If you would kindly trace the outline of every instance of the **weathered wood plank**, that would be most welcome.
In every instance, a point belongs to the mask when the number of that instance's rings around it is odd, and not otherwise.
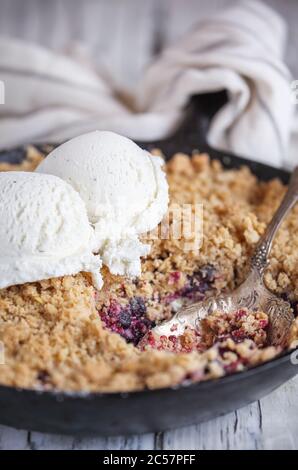
[[[119,437],[103,439],[93,438],[87,438],[75,439],[74,444],[74,449],[86,449],[93,450],[97,449],[110,450],[152,450],[154,447],[154,434],[147,434],[143,435],[124,437]]]
[[[163,441],[164,443],[163,448],[166,450],[174,449],[179,450],[201,450],[256,449],[260,446],[258,444],[261,434],[259,415],[259,406],[257,402],[242,409],[208,422],[186,428],[178,429],[174,431],[165,433]]]
[[[261,400],[262,420],[262,433],[261,437],[262,443],[262,447],[269,450],[286,449],[298,449],[298,399],[298,376],[297,376],[274,393]]]
[[[154,448],[154,434],[149,434],[137,436],[105,438],[95,437],[76,437],[55,435],[33,432],[28,435],[26,444],[27,448],[34,450],[114,450],[118,449],[125,450],[150,450]],[[13,442],[13,438],[9,440]]]
[[[16,430],[12,428],[4,426],[0,426],[0,450],[24,450],[28,448],[28,431],[22,431]]]

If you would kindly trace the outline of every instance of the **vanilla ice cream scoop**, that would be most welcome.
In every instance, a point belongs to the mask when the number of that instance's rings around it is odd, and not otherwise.
[[[82,271],[91,272],[96,287],[100,288],[102,283],[100,273],[101,261],[100,257],[93,254],[94,244],[94,231],[89,222],[85,206],[78,193],[64,181],[55,176],[42,174],[22,172],[1,172],[0,180],[0,288],[66,275],[71,275]]]
[[[163,160],[142,149],[129,139],[111,132],[94,131],[75,138],[63,144],[51,152],[48,156],[39,166],[36,171],[56,175],[68,182],[78,191],[86,206],[90,222],[94,225],[96,236],[96,249],[102,256],[103,261],[114,274],[135,276],[140,274],[140,257],[148,254],[150,247],[141,243],[138,239],[138,235],[153,229],[158,225],[167,210],[168,204],[168,187],[165,174],[162,169]]]

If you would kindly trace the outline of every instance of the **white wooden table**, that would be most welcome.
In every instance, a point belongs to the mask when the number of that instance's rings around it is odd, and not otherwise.
[[[72,40],[86,43],[90,53],[99,65],[104,66],[118,87],[132,87],[149,61],[162,47],[181,35],[200,18],[222,6],[230,5],[235,0],[53,0],[49,1],[33,0],[0,0],[0,34],[36,41],[48,47],[56,49],[67,47]],[[34,432],[20,431],[0,426],[0,449],[104,449],[108,450],[123,449],[195,450],[206,449],[298,449],[298,376],[267,397],[249,406],[204,424],[167,432],[140,436],[109,438],[78,438],[46,435]],[[295,78],[298,79],[298,63],[297,59],[298,31],[296,26],[298,15],[298,3],[294,0],[265,0],[280,11],[288,21],[290,34],[286,58]]]

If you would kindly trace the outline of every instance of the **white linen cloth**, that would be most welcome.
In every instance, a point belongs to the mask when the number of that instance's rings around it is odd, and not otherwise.
[[[287,28],[283,21],[272,9],[257,1],[243,0],[228,10],[222,11],[199,23],[184,38],[165,50],[145,72],[132,97],[133,105],[129,107],[112,88],[101,72],[96,70],[92,63],[72,55],[58,54],[35,45],[4,38],[0,39],[0,77],[5,87],[5,104],[0,105],[0,149],[8,148],[25,143],[52,142],[61,142],[81,133],[97,129],[113,130],[138,140],[152,140],[164,138],[172,131],[180,120],[183,109],[191,95],[227,89],[229,101],[213,118],[208,134],[208,141],[212,146],[230,151],[278,166],[286,163],[289,158],[289,140],[291,130],[295,129],[293,114],[294,105],[290,74],[282,60]]]

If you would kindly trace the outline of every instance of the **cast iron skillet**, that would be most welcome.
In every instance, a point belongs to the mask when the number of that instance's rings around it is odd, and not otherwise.
[[[0,423],[14,427],[51,433],[70,434],[96,434],[105,436],[158,431],[205,421],[236,409],[256,400],[271,392],[297,373],[298,367],[293,364],[289,353],[250,370],[222,378],[201,383],[184,385],[160,390],[125,393],[66,393],[46,391],[41,392],[0,386]],[[168,159],[177,151],[190,152],[195,149],[208,152],[212,158],[216,158],[222,161],[225,167],[234,168],[246,164],[262,181],[277,177],[286,183],[289,176],[287,172],[262,164],[248,161],[239,157],[211,149],[206,143],[205,136],[211,114],[220,106],[225,98],[225,93],[220,93],[210,96],[196,97],[189,106],[185,120],[175,134],[169,139],[153,143],[140,143],[145,148],[160,147]],[[10,161],[15,163],[24,159],[24,149],[14,150],[0,153],[0,161]]]

